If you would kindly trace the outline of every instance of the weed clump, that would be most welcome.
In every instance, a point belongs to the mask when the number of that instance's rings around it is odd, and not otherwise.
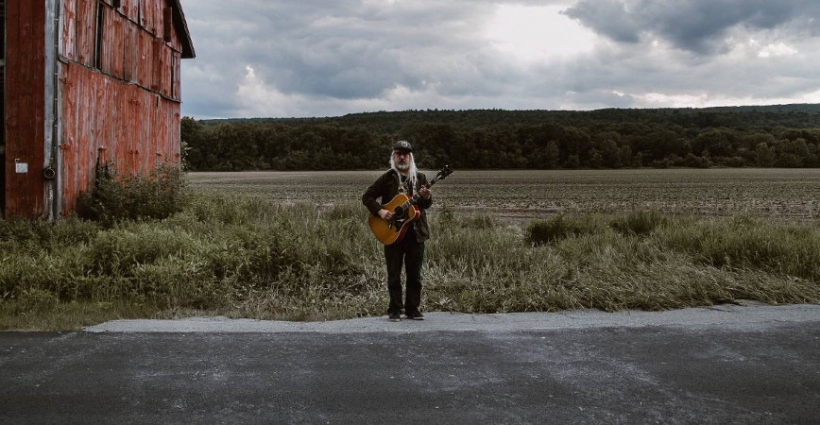
[[[539,220],[531,222],[527,227],[526,236],[527,243],[531,245],[542,245],[565,239],[569,237],[590,233],[595,233],[599,231],[597,224],[589,217],[584,217],[571,219],[567,219],[564,214],[560,214],[547,220]]]
[[[462,222],[462,227],[469,229],[481,230],[482,229],[492,229],[496,227],[496,223],[494,218],[488,214],[479,214],[464,218]]]
[[[657,228],[667,223],[668,219],[664,214],[657,210],[653,209],[646,211],[636,211],[628,214],[625,217],[613,220],[610,225],[614,230],[624,235],[647,235],[653,232]]]
[[[185,198],[186,186],[182,173],[178,168],[163,166],[151,171],[147,176],[119,175],[112,171],[107,163],[97,167],[93,190],[82,193],[78,200],[78,215],[82,218],[100,222],[107,226],[125,220],[153,220],[167,218],[183,209]]]
[[[53,223],[43,220],[33,220],[21,218],[13,218],[6,220],[0,220],[0,251],[9,253],[18,252],[29,252],[33,253],[44,252],[50,252],[55,249],[67,245],[86,243],[95,237],[100,230],[99,224],[83,220],[72,214],[63,219]]]

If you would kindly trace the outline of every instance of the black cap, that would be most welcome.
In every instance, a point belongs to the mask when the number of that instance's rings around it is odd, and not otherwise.
[[[394,151],[399,151],[407,153],[411,153],[412,151],[412,147],[410,143],[404,140],[401,140],[396,142],[393,148]]]

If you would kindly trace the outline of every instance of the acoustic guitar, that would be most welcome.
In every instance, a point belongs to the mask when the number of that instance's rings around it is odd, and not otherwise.
[[[384,245],[390,245],[401,241],[410,225],[413,221],[417,220],[420,214],[417,204],[420,197],[417,192],[412,198],[404,194],[400,193],[394,197],[391,201],[381,206],[384,209],[391,211],[394,215],[391,220],[385,220],[378,216],[372,214],[368,214],[368,224],[375,237]],[[427,188],[431,187],[438,181],[444,179],[452,173],[449,165],[445,165],[437,174],[434,179],[428,182]]]

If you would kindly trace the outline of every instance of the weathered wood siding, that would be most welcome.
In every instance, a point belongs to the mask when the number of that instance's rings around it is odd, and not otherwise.
[[[92,186],[97,163],[108,162],[120,173],[144,174],[162,164],[178,164],[180,157],[180,119],[179,88],[180,43],[175,34],[168,43],[164,39],[164,8],[169,6],[166,0],[121,0],[119,9],[112,7],[114,1],[106,0],[103,8],[102,52],[100,58],[95,57],[95,42],[98,4],[96,0],[63,0],[62,40],[77,40],[60,44],[61,119],[61,212],[66,213],[75,207],[78,196]]]
[[[41,216],[45,209],[44,203],[42,170],[44,165],[45,97],[45,2],[37,0],[6,0],[6,106],[5,110],[6,174],[6,194],[5,216]],[[28,173],[16,173],[15,162],[27,164]]]
[[[168,0],[121,0],[119,8],[112,8],[113,0],[103,0],[103,46],[99,69],[95,69],[95,42],[98,0],[62,0],[62,18],[60,54],[64,62],[75,62],[114,78],[134,83],[145,89],[162,94],[178,101],[180,96],[171,92],[172,80],[179,71],[182,47],[179,35],[173,25],[169,26],[171,33],[167,42],[164,36],[165,10],[169,7]]]
[[[63,185],[62,193],[63,211],[70,210],[81,192],[87,190],[93,182],[95,167],[98,161],[111,163],[121,173],[143,174],[162,164],[178,164],[180,156],[180,123],[179,104],[129,83],[112,79],[102,73],[92,72],[76,64],[63,65],[63,120],[61,152]]]
[[[120,173],[144,174],[162,164],[178,164],[180,159],[180,128],[179,79],[181,57],[194,57],[192,44],[178,0],[6,0],[7,37],[5,122],[6,164],[5,216],[53,217],[53,213],[65,214],[74,209],[80,193],[92,187],[97,163],[107,162]],[[48,163],[57,170],[56,185],[43,179],[43,170]],[[28,164],[28,173],[16,173],[15,162]],[[50,17],[59,17],[57,28]]]

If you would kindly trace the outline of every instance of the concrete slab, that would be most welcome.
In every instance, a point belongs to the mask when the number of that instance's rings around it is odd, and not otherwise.
[[[638,328],[652,326],[683,326],[692,327],[719,324],[725,327],[740,329],[758,327],[773,323],[814,322],[820,321],[820,305],[804,304],[779,306],[761,305],[725,305],[658,312],[628,311],[610,313],[596,310],[586,310],[549,313],[469,314],[438,312],[427,313],[425,321],[404,321],[397,323],[386,320],[386,316],[335,321],[313,322],[272,321],[218,317],[199,317],[176,320],[116,320],[85,328],[86,332],[192,333],[207,332],[230,333],[278,333],[282,332],[357,333],[389,332],[400,333],[447,331],[451,332],[468,331],[512,331],[574,329],[616,327]]]

